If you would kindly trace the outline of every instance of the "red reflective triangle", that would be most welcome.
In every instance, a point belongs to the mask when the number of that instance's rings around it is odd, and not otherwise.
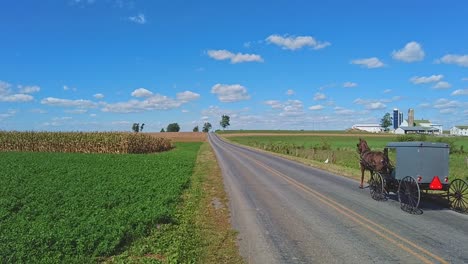
[[[442,188],[442,184],[438,176],[434,176],[434,177],[431,182],[429,186],[430,189],[433,190],[441,190]]]

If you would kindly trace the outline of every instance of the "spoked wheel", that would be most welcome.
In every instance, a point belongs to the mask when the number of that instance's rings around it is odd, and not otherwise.
[[[449,192],[449,200],[450,206],[453,210],[464,213],[468,212],[468,183],[463,180],[459,179],[455,179],[450,183]]]
[[[400,181],[398,189],[398,196],[400,204],[401,209],[407,212],[412,213],[417,213],[420,200],[420,190],[419,186],[414,178],[410,176],[406,176]]]
[[[372,172],[371,177],[369,181],[369,188],[371,196],[374,200],[379,200],[377,201],[383,200],[385,199],[384,188],[384,182],[383,178],[381,174],[377,172]]]

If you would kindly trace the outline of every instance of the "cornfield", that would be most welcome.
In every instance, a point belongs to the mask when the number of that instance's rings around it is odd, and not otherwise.
[[[88,153],[115,153],[126,154],[124,153],[138,154],[160,152],[172,149],[173,145],[169,139],[159,138],[150,135],[130,133],[106,132],[34,132],[0,131],[0,151],[38,152],[65,152]]]

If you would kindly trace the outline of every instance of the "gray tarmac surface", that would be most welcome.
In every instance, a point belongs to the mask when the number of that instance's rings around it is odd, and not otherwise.
[[[468,215],[459,214],[448,209],[423,200],[421,206],[422,214],[417,215],[409,214],[401,210],[398,201],[391,198],[386,201],[376,201],[371,198],[368,189],[359,189],[356,181],[297,163],[283,158],[224,142],[216,134],[210,133],[209,140],[216,154],[224,179],[225,187],[230,199],[231,221],[234,229],[239,230],[239,244],[241,253],[247,263],[468,263]]]

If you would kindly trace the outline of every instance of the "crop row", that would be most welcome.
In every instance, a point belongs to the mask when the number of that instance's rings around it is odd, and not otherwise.
[[[175,209],[183,190],[188,184],[193,171],[200,143],[176,143],[175,150],[156,154],[133,155],[62,153],[0,152],[0,251],[0,263],[90,263],[103,260],[124,250],[134,241],[145,236],[160,224],[174,221]]]
[[[135,133],[103,132],[20,132],[12,131],[6,132],[0,131],[0,151],[39,152],[66,152],[89,153],[150,153],[166,151],[173,147],[169,139],[160,138],[145,134]]]

